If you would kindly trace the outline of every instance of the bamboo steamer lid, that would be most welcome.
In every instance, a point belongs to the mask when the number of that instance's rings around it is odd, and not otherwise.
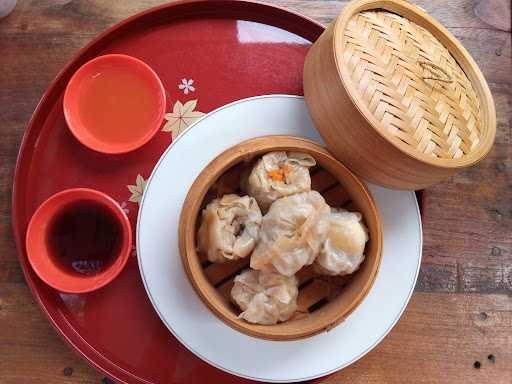
[[[316,126],[329,148],[339,160],[367,180],[390,188],[403,189],[419,189],[432,185],[481,160],[490,150],[494,141],[496,126],[495,108],[489,88],[479,68],[464,47],[440,24],[420,8],[401,0],[358,0],[349,3],[313,45],[307,55],[304,71],[304,91],[307,105]]]

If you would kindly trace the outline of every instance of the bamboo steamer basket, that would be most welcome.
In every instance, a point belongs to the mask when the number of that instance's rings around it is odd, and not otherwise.
[[[201,299],[217,317],[233,328],[250,336],[272,340],[290,340],[308,337],[330,329],[341,322],[356,308],[366,295],[374,282],[381,262],[382,241],[382,227],[380,215],[371,195],[364,184],[324,148],[309,140],[288,136],[265,136],[245,141],[225,151],[211,162],[201,173],[190,188],[182,208],[179,226],[179,246],[184,268],[193,287]],[[297,151],[310,154],[316,159],[317,166],[311,170],[312,189],[319,191],[330,206],[341,207],[361,212],[370,237],[365,248],[365,259],[358,271],[348,276],[322,276],[315,273],[312,266],[302,268],[296,275],[299,281],[298,310],[292,318],[285,322],[274,325],[264,325],[252,324],[238,317],[240,310],[229,301],[234,277],[249,266],[250,256],[235,262],[211,263],[196,248],[196,236],[200,221],[201,210],[214,198],[230,193],[242,194],[239,189],[241,174],[252,167],[252,161],[264,154],[273,151]]]
[[[309,50],[304,66],[304,90],[306,102],[314,123],[332,153],[350,169],[367,180],[393,189],[420,189],[430,186],[479,161],[489,152],[494,141],[496,126],[495,108],[489,88],[479,68],[461,44],[439,23],[420,8],[401,0],[358,0],[348,4]]]

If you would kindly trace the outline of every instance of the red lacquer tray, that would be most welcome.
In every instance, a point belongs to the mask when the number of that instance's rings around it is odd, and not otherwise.
[[[37,301],[52,323],[67,342],[96,368],[121,383],[226,383],[246,381],[224,373],[202,362],[180,344],[160,321],[147,298],[139,273],[135,250],[122,274],[108,286],[94,293],[80,295],[59,293],[43,283],[29,267],[25,251],[24,240],[27,223],[38,205],[52,194],[70,187],[92,187],[109,194],[124,208],[135,228],[138,205],[145,182],[157,160],[174,137],[203,114],[238,99],[271,93],[302,94],[302,66],[308,46],[324,31],[321,25],[300,15],[268,5],[248,2],[214,0],[210,1],[185,1],[154,8],[123,21],[99,36],[78,53],[51,84],[39,104],[29,124],[19,155],[14,182],[13,205],[13,222],[19,257],[27,281]],[[138,151],[121,156],[108,156],[92,152],[78,143],[66,128],[62,108],[63,91],[69,79],[79,66],[94,57],[106,53],[123,53],[142,59],[156,71],[162,80],[167,92],[168,122],[151,142]],[[218,134],[223,135],[222,127],[218,127]]]

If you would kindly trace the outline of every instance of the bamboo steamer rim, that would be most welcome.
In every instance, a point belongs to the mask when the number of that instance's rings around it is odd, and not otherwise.
[[[355,107],[380,136],[410,157],[436,167],[454,169],[463,168],[473,165],[487,155],[493,145],[496,132],[496,116],[495,107],[491,93],[487,83],[479,68],[465,48],[461,44],[449,31],[422,9],[403,0],[356,0],[348,4],[340,13],[334,22],[334,38],[332,42],[336,67],[342,83]],[[469,80],[479,99],[481,125],[480,140],[475,149],[459,158],[439,158],[422,152],[389,133],[379,128],[382,124],[374,115],[365,102],[360,99],[358,91],[349,73],[343,68],[343,48],[346,37],[344,32],[350,19],[357,14],[366,11],[386,11],[402,17],[422,27],[432,34],[448,51]]]
[[[369,292],[375,281],[382,260],[383,234],[381,217],[377,206],[366,185],[328,151],[317,143],[301,137],[277,135],[270,135],[249,139],[227,149],[208,164],[194,181],[185,199],[179,219],[179,245],[181,257],[185,271],[195,291],[207,307],[223,322],[234,329],[253,337],[277,341],[302,339],[329,330],[341,322],[356,309]],[[309,154],[314,157],[318,165],[326,171],[344,188],[363,216],[371,237],[365,248],[365,261],[357,272],[352,275],[354,279],[346,289],[318,312],[314,312],[307,318],[286,321],[273,325],[252,324],[240,318],[231,307],[226,305],[226,301],[207,277],[200,260],[196,245],[196,224],[200,219],[201,205],[210,187],[228,170],[235,165],[273,151],[297,151]]]

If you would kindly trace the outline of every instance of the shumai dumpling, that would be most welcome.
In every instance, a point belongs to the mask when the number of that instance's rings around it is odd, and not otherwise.
[[[297,307],[298,286],[298,282],[295,276],[287,277],[273,272],[259,271],[249,269],[244,271],[234,279],[234,285],[231,291],[231,296],[233,300],[239,307],[242,311],[239,317],[251,323],[269,325],[288,320],[294,313]]]
[[[262,158],[258,160],[242,187],[248,194],[256,199],[263,212],[266,212],[274,201],[282,197],[308,191],[311,190],[311,180],[309,172],[309,168],[314,166],[316,162],[312,156],[303,153],[278,151],[265,154]]]
[[[317,191],[311,191],[285,197],[275,201],[271,206],[267,214],[263,217],[260,232],[260,239],[251,257],[250,265],[252,269],[275,271],[286,276],[292,276],[304,266],[312,264],[319,252],[326,238],[329,227],[329,218],[330,208],[325,202],[324,198]]]
[[[262,215],[258,205],[254,198],[247,196],[242,197],[235,194],[229,194],[211,201],[202,212],[201,224],[198,233],[198,247],[200,251],[207,255],[208,260],[212,262],[224,262],[230,260],[236,260],[248,256],[253,250],[257,242],[262,219]]]
[[[368,232],[362,221],[362,215],[358,212],[351,212],[341,209],[332,208],[330,215],[330,225],[327,237],[315,262],[315,268],[318,272],[329,275],[341,275],[350,274],[356,271],[364,260],[365,256],[364,254],[365,244],[369,239]]]

